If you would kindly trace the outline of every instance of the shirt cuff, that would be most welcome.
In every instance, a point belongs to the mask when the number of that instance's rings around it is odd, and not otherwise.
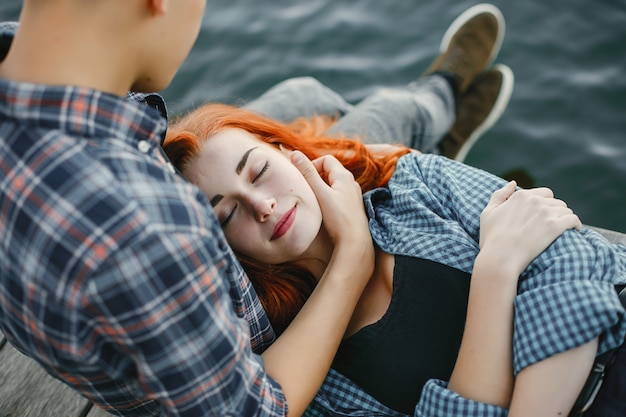
[[[626,333],[626,313],[619,300],[613,284],[594,281],[574,281],[552,285],[528,291],[518,296],[515,301],[513,352],[514,374],[516,375],[524,368],[552,356],[584,344],[599,336],[598,355],[621,345]]]
[[[494,405],[474,401],[463,397],[457,393],[447,389],[447,382],[439,380],[431,379],[425,384],[420,401],[416,407],[414,417],[445,417],[449,416],[462,417],[506,417],[508,414],[508,410]]]

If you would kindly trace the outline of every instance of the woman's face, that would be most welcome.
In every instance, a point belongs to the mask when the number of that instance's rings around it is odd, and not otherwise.
[[[296,260],[311,256],[307,251],[320,232],[322,216],[318,202],[312,190],[302,175],[285,154],[276,147],[259,140],[253,135],[241,129],[227,129],[211,137],[203,143],[200,153],[182,174],[197,185],[209,198],[230,245],[237,252],[262,262],[277,264]]]

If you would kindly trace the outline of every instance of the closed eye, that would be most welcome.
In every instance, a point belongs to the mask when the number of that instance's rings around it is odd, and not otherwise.
[[[269,161],[266,161],[264,165],[257,175],[253,178],[252,183],[253,184],[259,180],[265,173],[269,168],[270,164]]]
[[[221,221],[221,227],[223,228],[227,226],[232,219],[236,212],[239,206],[235,205],[234,208],[233,208],[225,219]]]

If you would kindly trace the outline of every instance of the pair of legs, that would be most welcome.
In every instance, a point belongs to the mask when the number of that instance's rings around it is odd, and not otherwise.
[[[479,4],[467,10],[454,20],[444,35],[439,48],[439,54],[423,75],[403,88],[381,89],[355,105],[348,103],[338,94],[311,77],[293,78],[277,85],[255,100],[244,107],[280,121],[290,121],[298,117],[309,117],[317,114],[338,117],[337,122],[329,130],[329,134],[337,133],[350,137],[357,137],[369,144],[402,144],[426,153],[437,153],[462,161],[477,138],[496,122],[507,106],[513,89],[513,72],[504,65],[490,66],[498,54],[503,40],[505,27],[504,17],[495,6],[488,4]]]
[[[284,123],[299,117],[308,117],[318,114],[337,116],[338,120],[331,128],[329,133],[339,133],[349,136],[357,136],[367,143],[384,143],[391,144],[400,143],[423,152],[438,152],[437,146],[442,137],[449,131],[455,120],[455,98],[451,87],[444,77],[433,74],[408,85],[405,89],[382,89],[355,105],[350,104],[338,94],[312,77],[293,78],[280,83],[270,89],[257,99],[243,106]]]

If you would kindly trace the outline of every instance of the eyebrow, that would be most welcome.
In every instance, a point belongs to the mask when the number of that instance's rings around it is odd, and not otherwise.
[[[243,154],[243,155],[236,168],[235,171],[237,175],[240,175],[243,170],[244,169],[247,162],[250,154],[253,150],[257,149],[257,147],[253,147],[249,149]],[[216,194],[210,201],[210,203],[213,207],[217,205],[224,197],[224,196],[220,194]]]
[[[219,194],[218,194],[214,196],[210,201],[211,206],[215,207],[224,197],[223,195]]]
[[[256,147],[252,147],[244,153],[241,159],[236,168],[236,175],[240,175],[246,164],[249,156],[252,151],[258,148]]]

